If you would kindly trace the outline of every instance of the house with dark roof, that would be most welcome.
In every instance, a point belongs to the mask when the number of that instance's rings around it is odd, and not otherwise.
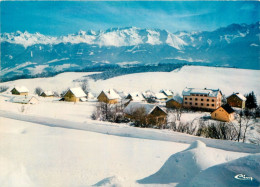
[[[214,111],[211,114],[211,118],[217,120],[226,122],[230,122],[230,121],[234,120],[234,116],[235,112],[229,104],[225,104],[218,108]]]
[[[40,95],[40,96],[45,97],[54,97],[54,92],[52,91],[43,91]]]
[[[166,123],[167,113],[160,107],[156,105],[152,104],[136,102],[130,102],[126,107],[123,112],[124,112],[125,116],[133,121],[140,117],[141,116],[139,115],[143,115],[143,119],[145,124],[148,124],[160,126]],[[137,117],[138,115],[139,117]]]
[[[14,95],[28,95],[29,90],[27,88],[23,86],[19,87],[15,86],[10,92]]]
[[[241,109],[245,108],[245,105],[246,99],[242,94],[238,93],[233,93],[233,94],[227,97],[227,102],[230,106],[234,107],[243,108]]]

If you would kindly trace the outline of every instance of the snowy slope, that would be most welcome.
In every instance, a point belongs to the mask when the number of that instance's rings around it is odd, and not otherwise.
[[[258,102],[260,102],[260,70],[249,70],[229,68],[206,67],[200,66],[184,66],[183,68],[175,70],[171,72],[162,72],[144,73],[132,74],[113,78],[106,80],[100,80],[96,82],[91,82],[91,87],[94,91],[98,90],[99,91],[103,88],[108,88],[113,87],[127,92],[136,91],[140,91],[151,90],[157,92],[162,89],[169,89],[173,90],[175,94],[178,93],[181,95],[182,91],[185,87],[198,88],[207,88],[220,89],[222,93],[228,96],[234,92],[240,92],[241,94],[245,94],[253,91],[257,94]]]
[[[35,123],[24,122],[0,117],[0,132],[0,186],[7,186],[88,186],[96,184],[98,186],[152,186],[146,180],[146,184],[141,184],[140,180],[158,171],[163,172],[165,178],[171,178],[173,173],[169,172],[179,168],[178,176],[185,175],[187,171],[193,174],[185,176],[189,181],[196,176],[194,171],[200,172],[212,166],[216,166],[249,155],[244,153],[231,152],[207,147],[201,142],[196,142],[190,146],[187,144],[152,140],[136,139],[95,133],[86,131],[70,129],[49,127]],[[170,186],[175,186],[171,182],[163,179],[154,186],[166,184]],[[175,185],[182,182],[179,180],[175,180]],[[203,161],[204,156],[208,157],[207,162]],[[174,158],[179,158],[179,162],[176,162]],[[244,159],[244,164],[248,159]],[[169,169],[159,169],[167,167]],[[252,170],[257,172],[257,168]],[[183,159],[182,155],[187,158]]]
[[[257,96],[258,102],[260,102],[260,70],[252,70],[228,68],[209,67],[201,66],[184,66],[183,68],[175,70],[171,72],[162,72],[142,73],[126,75],[105,80],[89,81],[91,93],[99,94],[104,89],[116,88],[115,89],[127,92],[151,90],[157,92],[162,89],[170,89],[174,91],[174,94],[178,93],[181,95],[182,91],[185,87],[198,88],[209,88],[220,89],[227,97],[234,92],[238,92],[244,94],[254,91]],[[23,79],[2,83],[0,85],[6,85],[10,87],[10,89],[14,86],[26,86],[30,91],[32,93],[36,87],[40,86],[43,90],[51,90],[60,92],[69,87],[75,87],[81,84],[76,80],[81,80],[86,76],[93,73],[63,73],[54,77],[48,78]]]

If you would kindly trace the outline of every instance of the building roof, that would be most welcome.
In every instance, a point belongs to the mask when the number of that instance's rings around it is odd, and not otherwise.
[[[30,97],[26,96],[27,97],[23,96],[17,96],[12,98],[11,97],[10,102],[17,103],[22,103],[26,104],[30,103],[30,102],[33,98],[37,100],[37,101],[39,100],[35,97],[34,96]]]
[[[165,102],[174,101],[175,101],[181,104],[183,101],[181,97],[178,97],[174,96],[176,97],[170,98]]]
[[[233,94],[228,97],[228,98],[234,95],[235,95],[243,101],[246,101],[246,96],[245,98],[242,94],[238,93],[233,93]]]
[[[170,90],[169,90],[165,89],[167,90],[162,90],[159,92],[163,93],[167,96],[172,96],[173,94],[174,93]]]
[[[21,93],[28,92],[30,91],[24,86],[16,87],[18,86],[16,86],[11,90],[15,89],[19,92]]]
[[[155,94],[151,91],[145,91],[147,92],[143,92],[142,94],[144,98],[156,97],[155,96]]]
[[[229,104],[226,104],[221,106],[226,112],[230,114],[231,113],[235,112]]]
[[[46,96],[50,96],[54,95],[54,92],[52,91],[43,91],[42,94],[44,93]]]
[[[108,89],[110,90],[103,90],[103,92],[107,97],[109,99],[121,99],[120,95],[113,89]]]
[[[219,89],[211,89],[203,88],[205,89],[193,88],[185,88],[182,93],[183,96],[190,96],[192,94],[207,94],[207,96],[212,97],[217,97],[217,96],[220,91]]]
[[[135,101],[143,101],[144,99],[143,95],[141,93],[137,92],[132,92],[134,93],[129,93],[128,96],[131,96],[132,100]]]
[[[148,115],[157,107],[158,107],[163,111],[166,113],[163,109],[156,105],[144,103],[136,102],[130,102],[124,110],[124,113],[129,114],[131,115],[136,109],[140,108],[144,108],[145,110],[145,114]]]
[[[86,95],[84,91],[83,92],[82,88],[78,87],[74,88],[69,88],[69,89],[66,93],[66,95],[69,90],[73,93],[75,97],[85,97]]]
[[[155,96],[157,99],[168,99],[168,98],[165,94],[161,93],[156,93]]]

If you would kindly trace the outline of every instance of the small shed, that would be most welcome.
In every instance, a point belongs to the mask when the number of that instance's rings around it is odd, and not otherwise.
[[[25,104],[37,104],[39,101],[36,97],[32,96],[33,97],[23,96],[17,96],[12,98],[11,98],[10,102],[14,103]]]
[[[246,99],[242,94],[238,93],[234,93],[228,97],[227,98],[227,102],[230,106],[234,107],[243,108],[241,109],[245,108],[245,105]]]
[[[166,123],[167,113],[160,107],[156,105],[146,103],[134,102],[130,102],[126,107],[123,112],[124,112],[125,116],[133,120],[134,120],[136,116],[134,116],[139,109],[143,110],[145,117],[146,123],[159,126]]]
[[[171,98],[167,100],[166,103],[166,108],[174,108],[172,109],[177,108],[182,108],[182,102],[178,101],[177,99]]]
[[[43,91],[40,96],[45,97],[54,97],[54,92],[52,91]]]
[[[218,108],[214,111],[211,114],[211,118],[217,120],[227,122],[234,120],[234,116],[235,112],[229,104],[225,104]]]
[[[65,94],[64,95],[64,101],[74,102],[85,101],[86,101],[86,95],[84,91],[79,87],[75,87],[77,88],[69,88]]]
[[[15,86],[10,92],[14,95],[28,95],[29,91],[25,86],[17,87]]]
[[[97,98],[99,102],[102,102],[110,104],[114,104],[118,103],[121,98],[119,94],[113,89],[108,89],[110,90],[103,90],[99,95]]]

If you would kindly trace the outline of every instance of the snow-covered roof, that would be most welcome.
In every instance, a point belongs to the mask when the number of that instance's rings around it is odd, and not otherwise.
[[[30,91],[24,86],[20,86],[20,87],[15,86],[14,89],[15,89],[19,92],[21,93],[28,92]]]
[[[147,92],[143,92],[142,94],[145,98],[154,97],[155,97],[155,93],[151,91],[145,91]]]
[[[120,95],[113,89],[108,89],[110,90],[103,90],[103,92],[108,98],[109,99],[121,99]]]
[[[163,93],[167,96],[172,96],[173,94],[174,93],[170,90],[161,90],[161,93]]]
[[[183,102],[183,98],[181,97],[175,96],[173,97],[168,99],[166,102],[173,100],[179,102],[177,103],[182,103]]]
[[[124,98],[128,95],[127,94],[126,92],[119,92],[115,91],[120,97],[120,98]]]
[[[22,103],[26,104],[31,103],[35,103],[31,101],[33,100],[38,101],[38,99],[36,97],[32,96],[33,97],[23,96],[17,96],[12,98],[11,97],[10,102],[17,103]]]
[[[69,90],[73,93],[75,97],[85,97],[86,95],[83,90],[79,87],[75,87],[77,88],[70,88]]]
[[[208,97],[217,97],[218,94],[220,90],[218,89],[216,90],[212,89],[208,89],[204,88],[206,89],[192,88],[185,88],[182,93],[183,96],[190,96],[192,94],[207,94]]]
[[[88,92],[88,99],[92,99],[96,97],[90,92]]]
[[[44,91],[42,94],[44,93],[45,95],[50,96],[54,95],[54,92],[52,91]]]
[[[138,92],[132,92],[134,93],[129,93],[128,96],[130,95],[133,101],[141,101],[145,100],[142,94]]]
[[[243,101],[246,101],[246,96],[245,98],[242,94],[238,93],[235,93],[231,95],[232,97],[232,95],[236,95],[238,97]],[[230,96],[229,96],[229,97],[230,97]]]
[[[156,93],[155,96],[157,99],[167,99],[167,96],[165,94],[161,93]]]
[[[131,115],[136,109],[140,108],[144,108],[145,110],[145,114],[147,115],[151,113],[156,107],[159,107],[161,109],[159,106],[151,104],[136,102],[130,102],[124,110],[124,113],[129,114]],[[163,108],[162,110],[164,111]]]

